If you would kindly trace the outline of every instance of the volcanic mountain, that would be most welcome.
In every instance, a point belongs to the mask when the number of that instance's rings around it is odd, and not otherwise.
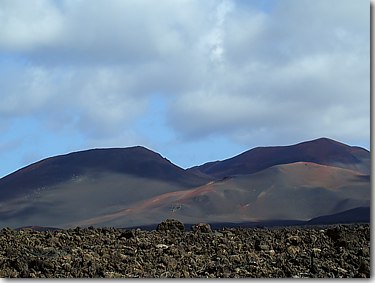
[[[199,176],[175,165],[157,153],[143,147],[138,146],[126,148],[95,149],[67,154],[45,159],[30,165],[0,179],[0,226],[24,226],[30,224],[40,226],[58,226],[66,222],[94,216],[145,199],[167,192],[189,189],[207,183],[210,179]]]
[[[189,170],[193,172],[198,172],[218,178],[242,174],[251,174],[275,165],[292,163],[297,162],[310,162],[318,164],[331,166],[354,170],[366,174],[370,174],[370,155],[368,151],[362,148],[354,146],[349,146],[339,142],[326,138],[321,138],[315,140],[304,142],[294,145],[286,146],[258,147],[245,152],[232,158],[221,161],[210,162],[199,166],[193,167]]]
[[[197,221],[214,223],[227,222],[257,222],[287,220],[296,220],[307,221],[313,218],[345,211],[353,208],[370,206],[370,198],[369,181],[366,175],[351,170],[305,162],[293,163],[273,166],[253,174],[230,177],[220,181],[212,182],[194,189],[166,193],[138,203],[125,209],[77,224],[82,225],[93,225],[116,226],[125,222],[128,227],[135,223],[146,225],[160,222],[167,218],[176,218],[186,223],[193,223]]]
[[[172,183],[182,184],[186,186],[195,186],[204,182],[201,178],[175,165],[161,155],[141,146],[125,148],[95,149],[72,153],[45,159],[30,165],[5,177],[0,180],[0,188],[7,187],[7,193],[11,194],[15,194],[20,191],[22,192],[26,189],[31,189],[54,185],[63,182],[73,179],[78,179],[83,175],[95,175],[105,173],[111,173],[126,174],[143,178],[165,181]]]
[[[346,216],[345,212],[358,208],[364,209],[370,206],[370,153],[363,148],[349,146],[339,142],[324,138],[288,146],[266,147],[254,148],[239,155],[222,161],[217,161],[187,169],[182,169],[157,153],[143,147],[94,149],[48,158],[28,166],[0,179],[0,227],[41,226],[48,226],[65,228],[79,226],[102,226],[131,227],[158,223],[167,218],[175,218],[187,223],[208,222],[212,223],[229,222],[262,222],[280,220],[307,221],[311,219],[335,219],[328,215]]]

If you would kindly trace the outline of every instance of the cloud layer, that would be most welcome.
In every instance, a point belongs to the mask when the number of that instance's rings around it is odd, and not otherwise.
[[[285,0],[271,2],[266,10],[263,1],[199,0],[163,0],[156,3],[148,0],[126,1],[111,0],[105,1],[2,0],[0,4],[0,80],[1,89],[0,127],[7,131],[12,130],[5,127],[21,117],[35,119],[44,130],[52,134],[63,129],[72,135],[79,133],[89,145],[110,146],[113,140],[125,140],[147,144],[160,144],[158,137],[146,140],[134,125],[152,112],[150,101],[155,95],[162,97],[166,107],[163,112],[164,128],[175,141],[196,141],[211,137],[225,137],[233,143],[247,146],[292,143],[311,138],[327,136],[351,143],[369,144],[370,109],[369,63],[370,53],[369,30],[369,6],[367,1]]]

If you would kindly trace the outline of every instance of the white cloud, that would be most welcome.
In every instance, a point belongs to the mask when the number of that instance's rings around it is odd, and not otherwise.
[[[27,68],[14,68],[0,69],[0,82],[2,86],[2,100],[0,104],[0,115],[4,117],[10,116],[27,115],[32,113],[46,106],[47,102],[54,95],[53,90],[52,81],[47,71],[41,68],[31,66]]]
[[[28,50],[51,44],[58,40],[63,27],[62,16],[56,7],[51,1],[45,0],[19,1],[4,0],[0,2],[0,49],[10,50],[8,51]]]
[[[134,121],[134,119],[143,113],[146,101],[134,89],[134,78],[123,71],[104,68],[83,68],[76,70],[67,70],[56,68],[31,67],[23,69],[15,68],[1,72],[0,81],[2,85],[2,101],[0,105],[0,117],[12,119],[22,116],[38,118],[51,130],[57,130],[63,127],[76,127],[78,131],[90,136],[103,135],[119,132]]]
[[[232,17],[225,28],[237,32],[225,32],[223,42],[227,42],[225,71],[221,72],[214,69],[202,78],[202,84],[194,91],[187,92],[176,99],[176,103],[171,106],[170,124],[175,130],[192,139],[213,134],[231,134],[234,139],[240,140],[246,144],[253,143],[254,138],[258,139],[257,135],[262,135],[262,140],[277,144],[281,136],[286,136],[285,141],[293,137],[296,141],[321,136],[327,136],[343,140],[365,140],[369,138],[369,40],[368,36],[369,12],[367,3],[344,1],[338,5],[331,1],[279,1],[280,8],[268,16],[261,12],[247,11],[247,17]],[[233,15],[243,13],[236,10]]]
[[[155,92],[165,96],[167,105],[167,123],[177,135],[192,140],[214,135],[224,135],[236,142],[247,144],[256,139],[262,144],[279,141],[281,135],[287,141],[292,137],[297,140],[324,135],[345,140],[354,137],[369,139],[369,113],[369,4],[361,1],[291,0],[276,1],[276,7],[270,12],[257,10],[256,6],[247,6],[239,1],[164,0],[157,3],[145,0],[129,1],[15,1],[0,2],[0,57],[22,58],[6,65],[0,65],[0,82],[2,86],[1,119],[11,119],[18,116],[32,116],[40,119],[52,132],[63,124],[93,140],[120,140],[127,136],[138,142],[137,134],[133,126],[139,118],[147,114],[147,101]]]
[[[232,11],[235,5],[231,1],[227,0],[222,0],[218,5],[215,10],[214,26],[205,39],[205,42],[203,42],[203,48],[208,48],[208,56],[212,63],[218,63],[218,64],[222,63],[223,59],[224,48],[223,43],[224,32],[223,28],[228,13]]]
[[[207,16],[216,5],[218,1],[207,1],[203,2],[195,0],[177,2],[168,0],[159,1],[157,5],[147,0],[131,1],[100,1],[94,0],[89,2],[83,1],[38,1],[36,6],[33,6],[34,1],[29,1],[31,7],[23,5],[23,1],[15,0],[2,7],[2,14],[7,25],[0,27],[0,35],[4,36],[0,47],[14,47],[13,51],[18,51],[14,42],[23,42],[21,50],[27,55],[28,59],[38,64],[79,65],[117,65],[130,64],[137,65],[165,59],[176,55],[181,56],[184,51],[189,50],[191,43],[199,40],[201,33],[206,33],[207,26]]]
[[[78,104],[80,108],[77,112],[79,116],[79,125],[82,131],[94,134],[106,135],[117,132],[121,133],[123,129],[132,123],[136,117],[140,116],[145,108],[146,101],[135,92],[132,92],[132,77],[128,78],[126,73],[105,69],[94,70],[94,72],[88,71],[76,84],[78,88],[76,94]]]

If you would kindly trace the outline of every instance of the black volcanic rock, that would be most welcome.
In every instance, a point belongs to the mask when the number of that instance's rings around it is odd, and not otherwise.
[[[252,149],[234,157],[221,161],[211,162],[198,166],[190,168],[190,172],[200,172],[203,174],[209,175],[219,179],[228,176],[250,174],[260,171],[275,165],[292,163],[297,162],[309,162],[354,170],[366,174],[370,174],[370,153],[365,149],[358,147],[349,146],[327,138],[321,138],[314,140],[300,143],[295,145],[285,146],[259,147]]]
[[[371,273],[370,232],[370,224],[355,225],[338,225],[314,227],[275,227],[271,229],[259,228],[223,228],[207,233],[188,231],[175,233],[155,231],[131,230],[131,237],[123,237],[123,230],[110,228],[71,229],[56,231],[44,231],[0,229],[0,277],[5,278],[352,278],[356,277],[369,278]]]
[[[156,229],[158,231],[179,231],[183,232],[185,228],[184,227],[183,223],[182,223],[179,221],[172,219],[168,219],[158,224],[158,225]]]

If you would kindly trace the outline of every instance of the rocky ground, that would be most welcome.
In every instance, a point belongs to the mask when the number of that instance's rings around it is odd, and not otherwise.
[[[268,278],[272,277],[323,278],[370,277],[370,224],[323,226],[317,227],[249,228],[230,228],[213,231],[208,224],[197,224],[188,231],[184,231],[184,225],[171,219],[159,224],[155,231],[131,230],[108,228],[78,228],[67,230],[45,231],[35,231],[31,229],[25,229],[18,231],[7,228],[0,230],[0,277],[74,278],[103,277],[109,278],[126,277],[156,278],[163,277],[188,277],[192,278],[207,277],[245,277]]]

